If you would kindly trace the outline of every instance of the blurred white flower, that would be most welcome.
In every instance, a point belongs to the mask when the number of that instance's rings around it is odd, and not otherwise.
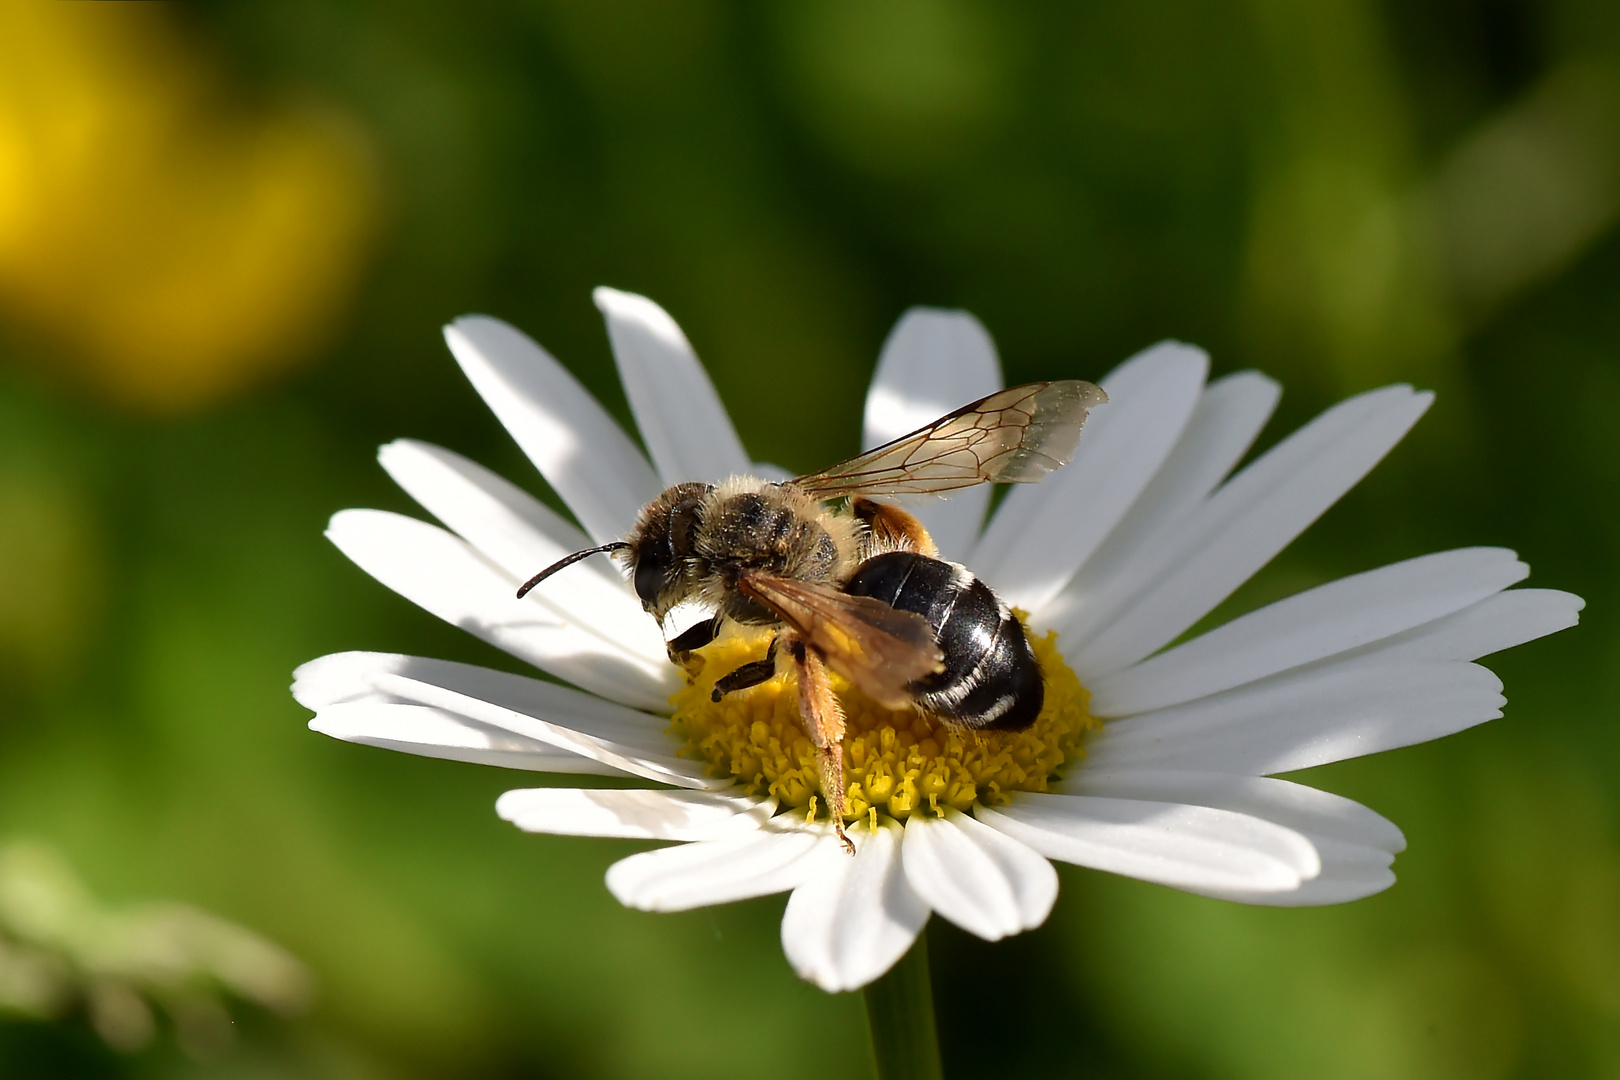
[[[990,941],[1041,924],[1057,896],[1052,858],[1250,904],[1311,905],[1353,900],[1389,887],[1401,831],[1365,806],[1273,775],[1420,742],[1501,716],[1501,682],[1475,659],[1575,624],[1582,600],[1565,592],[1509,588],[1529,572],[1510,550],[1473,547],[1423,556],[1308,590],[1170,647],[1364,476],[1425,412],[1433,395],[1394,385],[1347,399],[1233,473],[1271,413],[1280,392],[1272,379],[1246,371],[1207,383],[1208,357],[1194,347],[1166,342],[1129,359],[1100,381],[1110,400],[1090,418],[1074,461],[1042,482],[1013,489],[987,522],[987,487],[914,508],[947,558],[963,562],[1027,617],[1048,678],[1048,708],[1032,734],[984,744],[854,701],[846,750],[857,855],[843,856],[826,821],[804,820],[816,773],[778,680],[707,706],[718,657],[693,679],[669,662],[659,629],[606,559],[591,560],[518,601],[515,586],[566,553],[624,536],[640,508],[669,483],[749,473],[781,479],[782,471],[752,462],[684,335],[664,311],[638,295],[596,292],[649,460],[561,365],[519,331],[485,316],[459,319],[445,337],[467,376],[583,527],[583,532],[517,487],[448,450],[406,440],[382,448],[383,467],[446,528],[375,510],[340,512],[327,535],[365,571],[421,606],[574,687],[416,656],[346,652],[301,666],[293,693],[317,714],[309,726],[337,738],[431,756],[537,771],[634,777],[648,788],[511,790],[498,801],[499,814],[528,831],[677,841],[615,863],[606,883],[625,905],[666,912],[791,890],[782,928],[783,948],[799,975],[830,991],[858,988],[883,974],[908,948],[933,911]],[[991,339],[966,313],[917,309],[904,316],[886,344],[866,406],[865,445],[875,446],[1002,386]],[[747,639],[723,639],[712,648],[742,655]]]

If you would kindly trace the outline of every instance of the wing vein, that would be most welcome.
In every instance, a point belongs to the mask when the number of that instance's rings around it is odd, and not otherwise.
[[[1077,379],[1027,384],[1003,390],[965,406],[916,431],[824,471],[801,476],[790,482],[808,494],[824,499],[856,495],[937,494],[988,482],[1031,483],[1072,459],[1088,409],[1107,400],[1102,389]]]

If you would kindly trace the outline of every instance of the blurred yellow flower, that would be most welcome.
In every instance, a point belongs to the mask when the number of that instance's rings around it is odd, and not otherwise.
[[[254,112],[222,105],[220,83],[199,50],[178,31],[164,5],[41,4],[30,0],[0,0],[7,33],[0,36],[0,315],[44,341],[45,351],[80,381],[122,406],[169,413],[203,406],[308,357],[354,292],[376,215],[376,187],[362,139],[340,119],[312,109],[286,106]]]

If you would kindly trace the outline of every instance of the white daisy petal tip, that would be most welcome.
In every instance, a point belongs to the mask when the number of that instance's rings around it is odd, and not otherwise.
[[[1038,613],[1065,588],[1124,518],[1169,458],[1185,432],[1203,392],[1209,361],[1204,352],[1176,343],[1165,343],[1146,349],[1104,376],[1101,384],[1110,397],[1107,406],[1086,421],[1074,460],[1036,484],[1022,485],[1009,492],[974,547],[970,565],[1008,603]]]
[[[622,537],[643,505],[657,494],[662,486],[644,456],[597,400],[591,396],[571,373],[535,341],[507,323],[485,316],[462,316],[445,329],[445,339],[468,380],[585,529],[598,543]]]
[[[862,450],[868,450],[913,432],[951,411],[1003,389],[1000,361],[992,338],[977,318],[964,311],[915,306],[903,314],[884,343],[867,395],[863,415]],[[948,559],[966,559],[980,531],[992,493],[988,485],[958,491],[951,498],[919,500],[906,507],[924,524],[941,553]]]
[[[812,871],[790,896],[780,930],[784,952],[798,976],[830,993],[856,990],[881,977],[907,952],[927,921],[930,906],[913,890],[901,865],[902,825],[888,820],[875,830],[853,829],[850,834],[858,849],[852,858],[835,843],[825,843],[816,854]]]
[[[1313,838],[1321,853],[1323,862],[1322,872],[1312,879],[1301,883],[1296,889],[1284,891],[1261,891],[1241,889],[1196,889],[1188,890],[1218,899],[1260,906],[1285,907],[1310,907],[1336,905],[1366,898],[1388,889],[1396,882],[1396,876],[1391,868],[1393,856],[1388,853],[1324,838]]]
[[[921,428],[955,408],[1001,389],[1002,382],[999,359],[992,339],[978,319],[965,311],[914,306],[900,317],[883,346],[866,399],[863,422],[863,448],[870,449]]]
[[[665,485],[701,478],[717,480],[747,472],[751,463],[714,386],[677,322],[647,297],[603,287],[592,295],[604,316],[618,371],[642,437]]]
[[[1170,802],[1085,796],[1022,794],[1002,809],[978,811],[986,824],[1019,840],[1046,857],[1191,891],[1227,890],[1262,893],[1290,892],[1319,874],[1323,865],[1314,843],[1296,830],[1244,813]]]
[[[1210,359],[1208,352],[1201,347],[1175,339],[1164,339],[1136,354],[1118,366],[1111,375],[1104,377],[1105,382],[1114,382],[1117,386],[1125,372],[1141,369],[1171,365],[1186,366],[1207,375]]]
[[[1261,776],[1283,773],[1425,742],[1502,716],[1501,680],[1487,669],[1469,662],[1371,658],[1359,661],[1313,666],[1183,704],[1110,722],[1088,748],[1088,768],[1119,770],[1185,770]]]
[[[690,344],[676,321],[656,302],[642,295],[604,286],[597,286],[592,293],[593,303],[604,316],[634,323],[646,332],[672,348],[690,349]]]
[[[1320,838],[1369,851],[1382,851],[1392,856],[1406,848],[1405,836],[1394,823],[1353,800],[1280,778],[1191,771],[1157,770],[1133,771],[1092,768],[1079,771],[1072,780],[1060,784],[1061,793],[1117,798],[1184,803],[1247,814],[1292,829],[1310,838],[1320,850]]]
[[[641,618],[617,625],[597,623],[598,609],[580,613],[556,604],[549,595],[519,600],[514,593],[520,578],[463,538],[414,517],[376,510],[344,510],[333,516],[326,535],[345,555],[381,583],[435,615],[552,674],[601,697],[652,710],[663,709],[678,680],[654,625]],[[609,598],[622,605],[625,593],[619,589]],[[578,576],[564,586],[570,590],[589,576]]]
[[[773,894],[796,888],[814,874],[817,858],[837,845],[830,829],[808,828],[792,818],[777,817],[746,834],[705,839],[644,852],[620,860],[608,868],[604,880],[611,894],[625,907],[652,912],[674,912]]]
[[[1168,644],[1230,595],[1361,479],[1404,437],[1434,397],[1430,392],[1415,394],[1409,386],[1399,385],[1372,390],[1335,405],[1261,455],[1221,485],[1175,525],[1146,540],[1129,565],[1087,599],[1083,623],[1063,622],[1056,629],[1069,632],[1068,654],[1076,670],[1092,681],[1125,669]]]
[[[1058,894],[1058,877],[1050,862],[1031,848],[954,809],[944,816],[914,815],[905,827],[901,849],[902,861],[910,887],[937,913],[964,929],[988,941],[995,941],[1041,925],[1049,915]]]
[[[1120,672],[1092,681],[1092,709],[1098,716],[1127,716],[1190,701],[1362,648],[1462,610],[1524,579],[1530,569],[1509,549],[1481,547],[1435,553],[1346,577],[1267,605]]]

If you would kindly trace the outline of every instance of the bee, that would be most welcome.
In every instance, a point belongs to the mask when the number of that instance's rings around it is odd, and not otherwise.
[[[673,485],[644,507],[626,538],[571,554],[537,574],[518,590],[519,598],[565,567],[597,553],[621,554],[641,605],[661,624],[676,605],[698,600],[713,614],[667,643],[675,661],[714,640],[728,622],[775,630],[764,658],[743,664],[716,681],[713,699],[765,682],[784,669],[796,678],[801,723],[816,751],[823,797],[845,849],[854,850],[843,830],[844,796],[842,749],[845,721],[828,676],[835,671],[887,709],[921,709],[956,729],[1018,731],[1032,725],[1045,702],[1042,675],[1019,620],[988,586],[960,564],[942,560],[924,526],[906,510],[872,497],[947,493],[980,484],[1033,482],[1072,459],[1088,409],[1107,400],[1100,387],[1067,379],[1012,387],[963,406],[916,431],[828,469],[779,483],[738,475],[717,483],[692,481]]]

